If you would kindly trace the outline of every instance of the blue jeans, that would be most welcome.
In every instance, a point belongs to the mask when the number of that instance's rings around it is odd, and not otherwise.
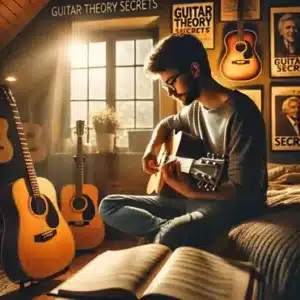
[[[106,196],[101,202],[100,207],[100,214],[106,224],[119,230],[125,233],[148,238],[152,242],[164,244],[173,249],[182,246],[204,247],[209,244],[217,233],[230,227],[234,222],[236,214],[236,201],[214,200],[198,200],[182,198],[172,198],[161,196],[114,195]]]

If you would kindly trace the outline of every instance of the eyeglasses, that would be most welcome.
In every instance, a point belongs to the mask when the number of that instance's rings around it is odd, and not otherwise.
[[[182,73],[183,72],[178,72],[173,78],[173,76],[171,77],[161,84],[163,88],[171,90],[174,92],[176,92],[176,87],[174,85],[177,79]]]

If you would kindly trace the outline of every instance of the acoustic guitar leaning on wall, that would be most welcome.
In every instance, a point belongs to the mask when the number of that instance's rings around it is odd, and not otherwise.
[[[28,147],[16,103],[10,89],[5,85],[0,85],[0,101],[6,101],[10,107],[11,117],[13,119],[18,139],[15,146],[21,148],[24,161],[24,166],[26,170],[26,176],[20,178],[1,190],[0,210],[3,215],[4,227],[1,244],[1,262],[5,272],[11,281],[22,283],[25,282],[39,280],[52,276],[64,270],[72,262],[75,252],[75,248],[73,236],[71,231],[59,210],[56,199],[56,192],[54,187],[51,182],[44,178],[37,177]]]
[[[98,190],[96,186],[89,184],[84,184],[84,162],[85,158],[83,154],[83,142],[82,142],[84,131],[84,121],[79,119],[76,123],[77,145],[77,154],[74,158],[76,166],[75,179],[75,184],[69,184],[64,186],[61,191],[60,200],[61,212],[68,223],[73,233],[77,250],[85,250],[94,248],[103,242],[105,234],[105,229],[103,221],[98,213]]]
[[[43,131],[42,126],[38,124],[33,122],[32,110],[29,106],[28,109],[29,117],[27,122],[23,122],[23,127],[26,137],[29,149],[33,162],[39,162],[45,160],[45,159],[47,155],[47,150],[45,142],[43,138]]]
[[[6,163],[10,161],[13,157],[14,151],[13,152],[13,147],[8,137],[8,128],[9,126],[7,120],[4,118],[0,118],[0,163]]]

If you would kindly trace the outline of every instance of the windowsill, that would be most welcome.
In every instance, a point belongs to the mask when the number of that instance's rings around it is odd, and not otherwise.
[[[98,153],[100,152],[93,152],[85,153],[82,155],[87,156],[91,156],[102,155],[100,156],[109,155],[115,155],[119,156],[128,155],[143,155],[143,152],[139,152],[125,151],[117,151],[115,152],[104,152]],[[70,156],[75,156],[76,154],[77,153],[65,152],[53,152],[55,153],[51,153],[50,156],[57,156],[61,155]]]

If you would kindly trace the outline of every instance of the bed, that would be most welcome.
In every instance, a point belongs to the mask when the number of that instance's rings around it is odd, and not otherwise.
[[[235,259],[241,259],[251,261],[257,268],[260,272],[262,279],[261,299],[270,300],[300,300],[300,164],[286,165],[269,163],[268,168],[269,187],[267,194],[267,207],[265,213],[261,216],[255,219],[247,221],[233,228],[229,234],[229,248],[232,252]]]

